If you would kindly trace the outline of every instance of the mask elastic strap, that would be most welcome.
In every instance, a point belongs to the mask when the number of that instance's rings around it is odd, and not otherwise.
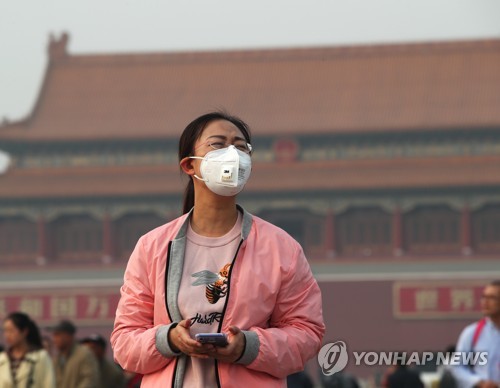
[[[205,182],[209,182],[207,181],[209,180],[205,179],[198,177],[196,174],[192,175],[199,180]]]
[[[197,159],[204,160],[205,158],[203,157],[193,156],[188,157],[191,159]],[[194,177],[201,181],[205,182],[209,181],[208,180],[198,177],[195,173],[194,176]]]

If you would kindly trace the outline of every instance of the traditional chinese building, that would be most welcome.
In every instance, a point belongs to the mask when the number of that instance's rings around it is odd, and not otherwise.
[[[253,175],[240,200],[248,210],[284,228],[302,244],[322,288],[327,326],[326,342],[343,338],[353,350],[441,350],[455,340],[462,326],[479,316],[478,295],[484,282],[500,275],[500,40],[394,45],[242,51],[101,55],[75,55],[68,53],[68,35],[51,39],[48,49],[49,61],[37,102],[28,118],[0,126],[0,150],[10,155],[11,165],[0,177],[0,318],[12,309],[24,308],[44,324],[68,316],[85,329],[109,333],[124,266],[140,234],[179,215],[183,184],[177,162],[177,139],[187,123],[200,114],[220,107],[243,118],[253,128]]]

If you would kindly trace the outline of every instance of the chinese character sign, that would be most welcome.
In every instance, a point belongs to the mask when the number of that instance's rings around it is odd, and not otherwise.
[[[21,311],[26,313],[41,324],[50,324],[58,321],[62,319],[68,319],[75,320],[82,324],[112,324],[120,296],[118,288],[93,288],[91,289],[63,289],[23,291],[0,291],[0,320],[3,320],[10,312],[17,311]]]
[[[395,318],[426,318],[430,319],[441,318],[473,318],[481,315],[480,306],[480,297],[487,281],[480,282],[446,281],[438,282],[396,282],[393,286],[393,309]]]

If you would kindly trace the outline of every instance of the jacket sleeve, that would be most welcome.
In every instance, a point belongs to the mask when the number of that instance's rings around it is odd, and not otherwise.
[[[249,369],[264,372],[279,378],[284,378],[290,374],[303,370],[306,362],[318,353],[325,330],[323,321],[321,292],[302,250],[299,245],[295,242],[294,259],[288,271],[284,274],[274,310],[271,316],[270,328],[253,327],[248,331],[244,332],[246,340],[246,348],[238,363],[246,364]]]
[[[138,242],[129,260],[124,277],[124,283],[121,289],[121,297],[117,308],[113,331],[110,338],[115,360],[119,363],[124,370],[144,374],[152,373],[164,368],[174,357],[166,357],[159,352],[156,346],[156,336],[158,329],[164,326],[154,326],[154,293],[151,288],[149,280],[149,272],[150,260],[143,244],[143,237]]]

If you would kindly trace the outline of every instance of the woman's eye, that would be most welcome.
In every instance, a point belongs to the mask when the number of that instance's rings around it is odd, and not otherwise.
[[[225,143],[221,142],[214,142],[209,145],[212,147],[218,149],[223,148],[225,145]]]

